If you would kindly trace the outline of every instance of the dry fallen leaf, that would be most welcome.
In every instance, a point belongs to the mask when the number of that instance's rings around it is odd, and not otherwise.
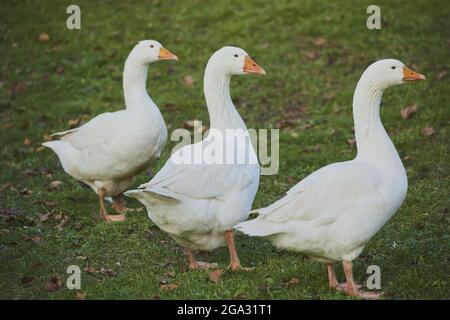
[[[44,42],[48,42],[50,39],[50,35],[49,37],[48,33],[44,32],[42,33],[40,33],[38,37],[39,41]]]
[[[164,110],[165,109],[169,111],[175,111],[177,110],[177,106],[174,104],[170,103],[166,103],[164,106]]]
[[[300,282],[299,278],[295,277],[294,277],[289,281],[285,283],[285,284],[287,288],[291,288],[297,286]]]
[[[294,178],[290,176],[287,178],[288,185],[289,184],[293,184],[297,182],[298,181]]]
[[[191,75],[187,75],[185,76],[184,76],[183,80],[185,85],[188,86],[192,86],[194,85],[194,81]]]
[[[61,287],[61,277],[58,273],[57,275],[51,278],[46,282],[44,286],[47,291],[52,292],[56,291],[57,290]]]
[[[79,118],[75,118],[77,119],[70,119],[68,122],[68,124],[70,128],[74,128],[78,126],[79,126],[80,122],[81,124],[81,119]]]
[[[434,128],[432,127],[425,127],[427,128],[423,128],[421,132],[422,134],[423,135],[428,137],[429,136],[433,135],[435,132]]]
[[[401,109],[400,113],[402,117],[402,118],[406,119],[410,118],[412,114],[416,113],[418,108],[417,109],[417,105],[415,103],[413,104],[402,109]]]
[[[204,125],[203,126],[201,121],[197,119],[193,119],[195,120],[185,120],[183,124],[184,128],[189,129],[194,129],[196,132],[203,133],[208,129],[208,127]]]
[[[326,43],[326,39],[321,37],[319,37],[315,39],[314,44],[317,46],[321,46],[325,44]]]
[[[349,139],[351,138],[347,139],[346,140],[347,144],[349,144],[351,146],[355,145],[356,141],[355,139]]]
[[[63,182],[58,180],[56,180],[51,182],[48,188],[49,191],[61,190],[62,188]]]
[[[46,222],[49,218],[51,214],[49,211],[48,213],[40,215],[38,218],[39,222],[44,223],[42,222]]]
[[[25,90],[26,88],[26,87],[25,83],[21,82],[16,82],[10,87],[9,91],[10,95],[14,95],[13,96]]]
[[[318,52],[314,51],[310,51],[306,53],[305,52],[305,57],[310,60],[315,60],[321,55]]]
[[[56,72],[55,70],[56,75],[60,75],[64,74],[64,70],[63,68],[59,66],[58,68],[57,66]]]
[[[179,287],[177,286],[179,285],[173,284],[162,284],[161,283],[160,288],[166,291],[171,291]]]
[[[61,221],[56,227],[58,231],[62,231],[63,228],[68,221],[69,219],[69,217],[63,214],[62,213],[62,217]]]
[[[89,267],[85,267],[84,270],[85,272],[90,273],[95,273],[97,272],[95,268],[91,266],[87,266]]]
[[[35,279],[35,277],[31,276],[24,276],[21,280],[21,284],[24,286],[28,286],[32,284],[32,283]]]
[[[29,138],[25,138],[23,142],[25,146],[26,145],[31,145],[32,143],[32,142]]]
[[[111,277],[115,277],[117,276],[117,272],[116,272],[111,269],[106,269],[102,267],[101,266],[100,273],[101,273],[105,275],[107,275]]]
[[[86,298],[86,293],[80,292],[82,291],[77,291],[75,298],[77,300],[85,300]]]
[[[436,80],[440,81],[441,80],[447,75],[447,71],[442,71],[436,76]]]
[[[221,279],[222,275],[224,271],[225,270],[219,269],[217,269],[209,273],[209,277],[210,281],[215,282],[213,283],[218,283]]]
[[[41,240],[42,239],[38,236],[33,236],[32,238],[31,236],[31,241],[35,243],[35,244],[39,244]]]
[[[6,189],[12,186],[11,185],[10,183],[6,183],[0,187],[0,192],[2,192]]]

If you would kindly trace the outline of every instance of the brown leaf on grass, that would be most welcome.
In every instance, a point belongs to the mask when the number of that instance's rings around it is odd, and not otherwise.
[[[294,277],[288,281],[284,282],[284,285],[288,288],[292,288],[300,284],[300,279],[296,277]]]
[[[278,129],[286,128],[290,128],[296,125],[296,121],[292,119],[283,119],[276,122],[275,127]]]
[[[38,217],[38,221],[41,223],[46,222],[49,218],[52,213],[48,212],[49,213],[42,214]]]
[[[163,108],[169,111],[175,111],[177,110],[177,106],[174,104],[170,103],[166,103],[163,107],[165,107]]]
[[[86,267],[85,266],[84,271],[91,274],[93,273],[96,273],[97,271],[94,267],[90,266]]]
[[[327,41],[326,39],[322,37],[319,37],[314,40],[314,45],[319,46],[319,47],[324,45]]]
[[[33,236],[32,238],[31,236],[31,241],[36,244],[39,244],[41,240],[42,239],[38,236]]]
[[[26,196],[33,194],[33,191],[26,188],[24,188],[20,190],[19,193],[20,194]]]
[[[78,127],[81,122],[81,119],[79,118],[75,118],[77,119],[70,119],[68,122],[69,127],[72,128]]]
[[[417,112],[417,106],[415,103],[413,104],[402,109],[401,109],[400,113],[402,117],[402,118],[407,119],[411,117],[412,115],[413,114]]]
[[[42,42],[48,42],[50,39],[50,35],[49,37],[48,33],[44,32],[42,33],[40,33],[38,37],[38,40]]]
[[[83,261],[87,259],[87,257],[85,256],[77,256],[76,259],[78,260],[82,260]]]
[[[11,183],[8,182],[8,183],[3,184],[0,188],[0,193],[4,191],[6,189],[10,187],[11,187]]]
[[[448,72],[444,70],[444,71],[439,72],[437,76],[436,75],[436,80],[440,81],[441,80],[445,77],[446,77],[447,73]]]
[[[24,286],[30,286],[35,279],[35,277],[31,276],[23,276],[21,280],[21,284]]]
[[[412,157],[408,155],[404,157],[403,158],[404,161],[409,161],[411,158]]]
[[[117,272],[113,271],[115,270],[110,269],[106,269],[102,267],[101,266],[100,273],[106,275],[107,275],[111,277],[117,277]]]
[[[47,207],[51,207],[49,208],[54,207],[57,205],[57,202],[51,201],[44,201],[43,204]]]
[[[219,269],[217,269],[209,273],[209,278],[211,282],[218,283],[221,279],[222,275],[224,271],[225,270]]]
[[[57,290],[61,287],[61,277],[58,273],[57,275],[51,278],[45,283],[44,287],[47,291],[52,292],[53,292]]]
[[[174,284],[162,284],[161,283],[160,288],[166,291],[171,291],[179,287],[178,285]]]
[[[63,182],[58,180],[55,180],[50,183],[48,188],[46,188],[50,191],[54,191],[63,189],[62,188]]]
[[[14,96],[23,91],[26,89],[26,84],[22,82],[15,82],[9,89],[9,94],[12,96]]]
[[[322,96],[325,100],[329,100],[335,97],[336,96],[336,92],[334,91],[329,91],[325,92]]]
[[[63,74],[64,74],[64,70],[63,68],[59,66],[59,68],[58,66],[55,72],[57,76],[58,74],[59,76]]]
[[[355,145],[356,144],[356,140],[351,138],[347,138],[349,139],[346,139],[347,144],[351,146]]]
[[[28,145],[27,146],[32,144],[32,143],[31,139],[27,138],[25,138],[23,142],[24,145]]]
[[[63,229],[63,228],[69,220],[69,217],[63,214],[62,213],[62,217],[61,221],[56,227],[58,231],[62,231]]]
[[[202,123],[200,120],[196,119],[192,120],[185,120],[183,124],[184,128],[189,129],[194,129],[196,132],[201,133],[199,132],[204,133],[208,128],[207,126],[200,124]]]
[[[26,169],[21,172],[21,174],[29,176],[38,176],[51,177],[52,175],[51,171],[46,167],[39,167],[41,168],[30,169]]]
[[[234,296],[233,298],[241,300],[247,300],[248,298],[247,294],[241,292],[237,292]]]
[[[185,85],[190,87],[194,85],[194,81],[191,75],[186,75],[185,77],[184,75],[183,81]]]
[[[320,57],[320,54],[316,51],[310,51],[305,53],[305,57],[310,60],[315,60]]]
[[[82,291],[77,291],[76,296],[75,294],[75,299],[78,300],[85,300],[86,298],[86,293],[80,292]]]
[[[27,235],[26,235],[21,238],[25,241],[30,241],[30,240],[36,244],[40,243],[41,239],[39,236],[33,236],[31,237]]]
[[[288,184],[294,184],[298,181],[293,177],[289,176],[287,179]]]
[[[423,128],[421,132],[423,136],[427,136],[428,137],[434,134],[435,133],[435,129],[432,127],[425,127],[427,128]]]

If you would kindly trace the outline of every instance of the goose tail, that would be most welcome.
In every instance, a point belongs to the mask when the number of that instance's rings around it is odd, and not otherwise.
[[[65,172],[71,175],[74,175],[74,171],[75,165],[78,161],[79,155],[79,151],[66,141],[57,140],[55,141],[49,141],[41,144],[50,149],[56,153],[62,165]]]

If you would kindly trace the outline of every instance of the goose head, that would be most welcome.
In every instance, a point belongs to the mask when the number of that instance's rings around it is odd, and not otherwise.
[[[410,81],[425,80],[425,76],[412,70],[404,65],[401,61],[394,59],[383,59],[375,62],[368,67],[363,74],[362,78],[364,78],[370,85],[384,89],[393,86],[408,82]]]
[[[178,57],[163,47],[158,41],[152,40],[142,40],[135,46],[130,54],[130,58],[131,56],[135,62],[145,65],[158,61],[163,60],[178,60]]]
[[[240,48],[236,47],[229,46],[225,46],[214,53],[211,57],[208,62],[208,66],[213,66],[214,71],[223,75],[230,76],[234,75],[257,74],[263,75],[266,74],[265,70],[261,67],[248,55],[246,51]]]

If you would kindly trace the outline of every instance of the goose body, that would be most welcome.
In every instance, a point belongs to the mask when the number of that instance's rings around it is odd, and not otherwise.
[[[151,181],[140,186],[141,189],[128,191],[126,195],[136,198],[146,206],[149,217],[159,227],[187,249],[192,267],[196,268],[200,266],[193,256],[191,250],[213,250],[223,245],[225,239],[230,249],[231,261],[230,268],[237,269],[240,265],[234,247],[231,230],[236,223],[243,221],[247,218],[259,184],[259,165],[245,124],[233,104],[229,92],[230,75],[251,73],[250,60],[255,73],[263,73],[262,69],[254,63],[242,49],[233,47],[224,47],[213,55],[207,64],[204,81],[204,91],[210,117],[210,130],[208,136],[202,141],[182,148],[175,152]],[[248,156],[244,162],[225,162],[225,156],[234,152]],[[207,151],[213,149],[224,155],[217,161],[208,160]],[[227,139],[226,134],[230,129],[236,136],[237,140]]]
[[[237,225],[236,229],[249,235],[266,237],[277,247],[303,253],[318,261],[328,263],[329,267],[330,287],[338,287],[332,263],[343,260],[348,284],[345,290],[350,294],[359,294],[352,277],[351,261],[358,257],[367,243],[392,216],[404,201],[407,191],[407,178],[405,169],[395,148],[381,122],[379,110],[383,90],[391,86],[410,80],[420,80],[425,78],[407,68],[399,60],[387,59],[375,62],[365,70],[356,87],[353,102],[353,113],[358,154],[354,160],[330,164],[312,173],[288,191],[284,197],[267,207],[256,210],[260,214],[257,218]]]
[[[60,140],[47,142],[43,145],[53,150],[57,155],[66,173],[78,180],[88,185],[102,198],[106,196],[117,197],[130,185],[134,176],[138,173],[149,167],[154,160],[159,157],[167,139],[167,130],[162,116],[157,106],[149,96],[146,89],[146,84],[148,65],[152,62],[161,59],[177,59],[171,53],[166,50],[156,41],[148,40],[141,42],[134,47],[126,61],[124,70],[123,83],[126,109],[115,112],[102,113],[78,128],[54,134]],[[109,217],[103,212],[102,217]]]

